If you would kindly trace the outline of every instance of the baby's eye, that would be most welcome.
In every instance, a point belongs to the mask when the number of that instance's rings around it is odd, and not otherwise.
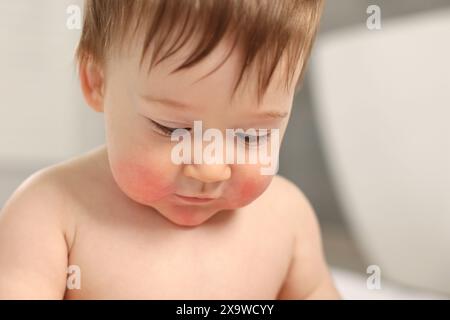
[[[239,132],[236,133],[236,134],[239,139],[243,140],[246,145],[251,146],[257,146],[263,143],[266,143],[269,136],[270,136],[270,132],[266,134],[262,135],[252,135]]]
[[[190,130],[190,128],[174,128],[165,126],[157,122],[150,119],[149,119],[151,124],[153,127],[153,128],[157,133],[167,137],[170,137],[175,130],[179,129],[183,129]]]

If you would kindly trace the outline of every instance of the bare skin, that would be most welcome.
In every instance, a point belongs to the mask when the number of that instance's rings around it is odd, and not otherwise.
[[[198,227],[185,227],[174,224],[150,208],[133,202],[117,188],[109,172],[105,147],[101,147],[83,156],[46,169],[24,182],[4,209],[0,221],[0,298],[87,299],[277,299],[331,299],[339,297],[330,279],[320,247],[317,225],[312,211],[293,185],[283,178],[277,176],[263,195],[249,205],[233,212],[223,211]],[[81,289],[68,289],[66,285],[68,265],[80,266],[81,273]],[[22,219],[36,222],[25,226]],[[47,223],[48,228],[40,228],[38,224]],[[21,250],[22,255],[15,254],[13,250]],[[34,206],[36,202],[40,203],[41,208]],[[26,232],[29,237],[19,237]],[[44,269],[41,263],[48,263]],[[24,211],[33,206],[34,210]]]
[[[170,162],[171,141],[160,130],[150,124],[151,119],[171,128],[191,126],[193,120],[201,119],[208,128],[277,128],[284,135],[293,100],[293,87],[288,92],[278,85],[284,78],[280,68],[276,70],[273,82],[259,107],[255,108],[255,92],[246,88],[240,89],[234,101],[229,98],[239,67],[239,55],[233,53],[224,65],[202,81],[192,82],[216,65],[227,52],[225,41],[209,58],[194,68],[179,74],[169,75],[172,68],[182,57],[177,55],[155,69],[149,77],[138,68],[139,49],[129,45],[128,51],[111,59],[105,69],[91,62],[80,67],[81,85],[86,102],[92,109],[105,114],[106,145],[78,157],[42,170],[29,177],[8,200],[0,215],[0,298],[89,299],[339,299],[323,256],[319,227],[314,212],[305,197],[295,185],[278,176],[260,176],[260,164],[190,164],[176,165]],[[67,289],[67,268],[72,265],[79,266],[81,273],[81,289]],[[182,204],[175,198],[177,194],[188,196],[212,196],[216,199],[207,204]],[[143,95],[174,97],[191,106],[178,107],[144,99]]]
[[[79,265],[83,273],[82,290],[67,290],[65,298],[97,298],[132,297],[152,299],[163,298],[225,299],[238,298],[272,299],[276,296],[289,264],[289,254],[293,245],[292,233],[283,232],[284,222],[276,222],[275,215],[270,218],[267,210],[262,210],[264,198],[235,212],[220,212],[199,227],[186,227],[175,225],[149,208],[133,203],[121,194],[111,183],[109,191],[100,185],[93,185],[91,190],[97,190],[95,200],[88,196],[83,203],[86,209],[79,213],[76,237],[69,256],[69,264]],[[104,209],[106,203],[110,203],[109,210]],[[104,162],[103,152],[98,154]],[[105,177],[110,181],[111,177]]]

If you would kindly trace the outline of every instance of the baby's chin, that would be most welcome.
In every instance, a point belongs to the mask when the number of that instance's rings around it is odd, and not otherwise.
[[[176,214],[164,215],[164,217],[172,223],[180,227],[192,227],[190,228],[197,227],[203,225],[205,225],[215,214],[216,213],[208,214],[209,215],[201,214],[184,213],[182,214]]]
[[[180,204],[173,201],[173,194],[171,193],[161,196],[157,198],[148,196],[144,197],[140,194],[136,194],[124,185],[120,186],[123,193],[132,201],[150,209],[152,214],[156,213],[178,226],[189,227],[199,226],[205,223],[221,211],[238,208],[236,205],[231,205],[222,199],[218,200],[210,204],[204,205],[189,205]]]
[[[171,205],[169,206],[163,206],[163,208],[158,208],[158,206],[153,206],[153,208],[157,210],[159,214],[172,223],[178,226],[185,227],[196,227],[202,225],[206,223],[211,219],[218,214],[230,214],[232,211],[215,208],[211,207],[193,206],[177,206]]]
[[[155,202],[146,204],[148,206],[156,210],[159,214],[172,223],[178,226],[185,227],[196,227],[208,223],[211,219],[217,215],[225,216],[230,215],[237,211],[239,209],[248,205],[258,198],[265,189],[259,189],[257,193],[247,194],[246,197],[238,196],[227,200],[223,199],[219,199],[212,203],[207,205],[183,205],[175,203],[168,197]]]

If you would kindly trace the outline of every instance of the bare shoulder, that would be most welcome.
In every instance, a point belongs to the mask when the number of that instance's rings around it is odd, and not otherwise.
[[[300,188],[293,182],[282,176],[276,175],[267,189],[258,200],[258,212],[265,211],[267,219],[276,230],[282,230],[281,232],[292,240],[292,242],[301,243],[301,245],[306,251],[310,250],[304,246],[312,244],[312,238],[316,242],[320,242],[320,233],[319,224],[316,215],[312,206],[307,198]]]
[[[296,250],[304,250],[304,252],[313,252],[322,255],[322,243],[320,225],[316,214],[312,205],[306,196],[300,188],[288,179],[278,175],[274,181],[274,187],[276,190],[274,192],[286,213],[286,221],[293,232],[296,242]]]
[[[74,219],[74,213],[77,208],[77,193],[82,185],[86,186],[89,181],[95,181],[90,172],[95,171],[89,169],[91,161],[92,153],[90,152],[44,168],[32,174],[21,183],[6,202],[0,213],[0,222],[2,225],[11,223],[15,225],[21,225],[35,223],[34,227],[29,225],[36,230],[52,227],[61,231],[65,238],[70,244],[75,232]],[[11,229],[13,230],[18,229],[19,227]]]
[[[70,244],[74,236],[74,230],[68,208],[71,208],[67,195],[64,189],[64,169],[59,166],[54,166],[36,171],[22,182],[6,202],[0,213],[0,299],[60,299],[64,296],[65,287],[67,260]]]
[[[51,207],[57,208],[62,202],[61,196],[62,192],[58,186],[57,179],[58,174],[55,172],[54,168],[45,168],[35,172],[25,179],[15,190],[5,204],[2,210],[2,218],[4,219],[5,215],[22,214],[35,215],[48,214],[57,210],[51,210]]]
[[[18,227],[11,230],[20,230],[19,224],[22,225],[27,221],[36,223],[33,229],[45,228],[50,226],[58,229],[64,234],[70,235],[68,228],[69,222],[69,216],[66,209],[70,207],[68,200],[70,199],[67,189],[67,183],[64,183],[68,170],[65,165],[57,164],[38,170],[25,179],[15,190],[6,202],[1,210],[0,219],[0,224],[13,224]]]
[[[310,202],[301,190],[292,182],[285,178],[280,176],[275,176],[270,191],[270,197],[274,198],[278,204],[279,208],[285,212],[285,227],[292,232],[294,239],[294,244],[291,256],[291,262],[288,274],[280,291],[278,297],[280,299],[335,299],[339,297],[327,266],[323,250],[320,227],[316,214]]]
[[[279,175],[275,175],[269,188],[273,189],[270,191],[280,196],[282,195],[284,201],[295,202],[301,201],[305,201],[306,199],[303,193],[297,185],[288,179]]]
[[[264,195],[266,201],[270,201],[277,207],[277,211],[284,214],[284,218],[288,221],[289,225],[304,225],[305,219],[315,219],[315,214],[309,201],[301,189],[294,183],[288,179],[279,175],[275,175],[267,191]]]
[[[103,167],[100,149],[95,149],[84,154],[42,169],[32,174],[21,183],[6,202],[0,212],[0,299],[63,299],[65,291],[67,276],[67,268],[70,251],[76,237],[76,221],[82,205],[81,196],[88,194],[85,189],[90,187],[95,188],[101,174],[99,169]]]

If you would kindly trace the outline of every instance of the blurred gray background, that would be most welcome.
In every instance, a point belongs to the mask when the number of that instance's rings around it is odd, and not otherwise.
[[[320,221],[323,230],[324,244],[328,260],[331,263],[364,273],[368,263],[361,257],[358,247],[348,229],[341,207],[334,189],[321,144],[321,137],[317,125],[317,120],[315,116],[315,102],[311,92],[311,84],[309,70],[305,77],[304,87],[296,96],[293,110],[280,159],[280,174],[290,178],[297,184],[308,197],[315,209]],[[381,9],[383,23],[413,15],[450,8],[450,0],[432,0],[428,1],[416,0],[386,0],[382,1],[354,0],[328,0],[325,5],[318,40],[324,35],[344,29],[365,25],[367,17],[366,8],[370,5],[378,5]],[[312,56],[316,55],[313,48]]]

